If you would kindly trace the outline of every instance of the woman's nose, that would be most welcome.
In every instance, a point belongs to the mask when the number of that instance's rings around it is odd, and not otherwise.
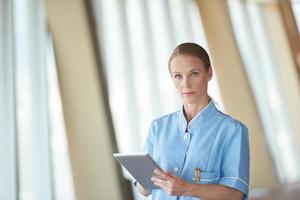
[[[191,86],[190,81],[188,77],[187,77],[183,79],[183,85],[186,87],[190,87]]]

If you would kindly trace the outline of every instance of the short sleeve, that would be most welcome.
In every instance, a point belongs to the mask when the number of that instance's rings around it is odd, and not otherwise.
[[[143,148],[145,152],[147,152],[152,158],[153,156],[154,141],[155,137],[155,124],[154,126],[155,122],[153,120],[152,122],[149,129],[148,134],[145,141],[144,146]],[[137,181],[135,180],[133,180],[133,185],[136,186],[137,186]]]
[[[248,130],[242,123],[237,123],[234,128],[230,130],[230,133],[226,139],[225,144],[224,150],[222,155],[221,172],[221,178],[219,184],[234,188],[244,193],[244,199],[248,199],[249,183],[249,162],[250,158],[249,151],[249,147]]]
[[[147,135],[144,147],[144,149],[149,155],[153,157],[153,152],[155,137],[155,121],[152,121],[151,125],[148,132],[148,135]]]

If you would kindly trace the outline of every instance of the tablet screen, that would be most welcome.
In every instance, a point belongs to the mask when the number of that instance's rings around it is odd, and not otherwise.
[[[113,155],[126,170],[131,174],[142,187],[148,190],[156,189],[160,187],[154,185],[150,178],[154,176],[154,169],[157,168],[162,171],[163,171],[159,165],[154,161],[150,155],[146,153],[126,154],[115,153]]]

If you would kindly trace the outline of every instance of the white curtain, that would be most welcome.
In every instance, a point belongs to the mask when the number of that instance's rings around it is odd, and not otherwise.
[[[286,104],[287,102],[280,79],[276,61],[269,38],[263,14],[262,4],[245,2],[234,0],[229,0],[228,3],[230,10],[231,17],[235,34],[248,77],[250,83],[255,97],[268,145],[275,164],[278,176],[281,182],[285,183],[290,182],[295,182],[300,180],[300,173],[299,169],[300,165],[299,157],[297,152],[290,116],[288,112]]]
[[[42,0],[0,0],[0,24],[0,41],[1,45],[0,52],[1,59],[0,72],[0,166],[0,200],[48,200],[58,199],[65,200],[75,199],[66,141],[61,104],[52,45],[47,29],[47,23]]]

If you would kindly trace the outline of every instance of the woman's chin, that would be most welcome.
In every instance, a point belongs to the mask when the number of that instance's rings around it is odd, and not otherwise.
[[[194,98],[184,98],[183,100],[184,104],[193,104],[197,103],[197,100]]]

